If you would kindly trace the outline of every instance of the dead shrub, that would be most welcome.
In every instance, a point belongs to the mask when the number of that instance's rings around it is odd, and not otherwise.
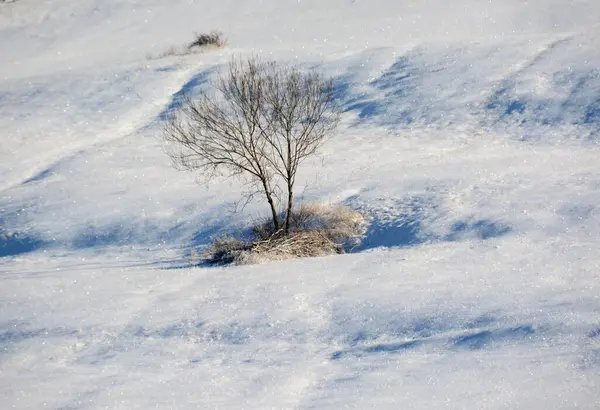
[[[247,252],[251,249],[252,244],[230,236],[217,237],[212,244],[208,247],[202,255],[203,261],[212,265],[235,264],[241,264],[242,257],[242,253]]]
[[[339,254],[344,252],[343,246],[330,240],[325,231],[315,230],[310,231],[292,233],[288,236],[276,236],[266,240],[253,243],[251,250],[250,262],[261,262],[308,257],[324,256],[334,254]]]
[[[188,45],[188,50],[195,48],[201,48],[212,47],[219,48],[224,47],[227,43],[226,39],[221,32],[217,31],[213,31],[209,33],[195,33],[195,40]]]
[[[358,240],[364,232],[365,226],[365,221],[361,214],[345,206],[333,206],[326,204],[303,204],[298,211],[293,214],[293,222],[294,230],[299,232],[308,231],[321,231],[333,242],[346,246],[351,244],[354,240]]]
[[[320,204],[310,203],[308,204],[302,204],[299,209],[293,211],[291,217],[290,234],[293,234],[310,231],[320,231],[329,239],[335,243],[339,243],[345,246],[350,244],[352,240],[360,238],[364,230],[365,221],[361,214],[345,206],[332,206],[328,204]],[[257,223],[252,226],[252,234],[258,240],[264,240],[283,235],[282,231],[274,231],[273,226],[270,220],[264,220],[266,221]]]
[[[363,217],[357,212],[345,206],[334,206],[323,204],[304,204],[297,210],[293,212],[290,233],[286,235],[283,230],[274,231],[270,219],[256,223],[251,228],[250,238],[246,241],[231,237],[225,237],[217,238],[204,254],[203,258],[206,263],[219,265],[232,264],[251,264],[298,258],[323,256],[343,253],[354,245],[358,244],[365,229],[365,223]]]
[[[156,54],[150,53],[146,55],[146,60],[157,60],[169,57],[182,57],[188,55],[193,54],[195,50],[200,50],[208,48],[219,48],[223,47],[228,43],[221,32],[214,31],[207,34],[195,34],[195,40],[186,46],[187,45],[179,46],[171,46]]]

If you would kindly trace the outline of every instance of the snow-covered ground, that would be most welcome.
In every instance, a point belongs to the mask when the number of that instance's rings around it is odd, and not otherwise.
[[[594,0],[454,0],[298,0],[170,0],[22,0],[0,3],[0,408],[107,409],[185,408],[600,409],[600,65],[600,3]],[[263,203],[252,204],[242,213],[230,214],[239,192],[237,183],[197,184],[193,176],[175,171],[163,151],[160,130],[161,113],[175,102],[179,92],[199,88],[234,55],[252,54],[317,68],[336,78],[337,96],[345,111],[342,127],[317,158],[303,169],[298,183],[304,200],[343,203],[363,212],[371,223],[365,238],[353,254],[241,267],[215,268],[190,267],[189,252],[267,211]],[[191,42],[194,32],[222,30],[230,40],[227,48],[183,56],[163,56],[168,49]]]

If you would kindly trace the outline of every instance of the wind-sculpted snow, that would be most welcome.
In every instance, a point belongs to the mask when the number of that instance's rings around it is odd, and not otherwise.
[[[289,262],[254,268],[172,270],[150,269],[138,261],[123,261],[104,268],[105,255],[82,254],[86,260],[67,270],[64,257],[49,260],[40,255],[19,263],[22,273],[5,281],[8,298],[0,306],[15,319],[0,324],[3,374],[14,375],[2,383],[27,382],[44,376],[46,382],[34,382],[42,394],[27,399],[33,406],[44,401],[56,407],[74,405],[82,395],[90,400],[79,407],[120,405],[134,407],[168,403],[171,393],[188,398],[199,405],[233,407],[243,402],[252,407],[263,406],[310,408],[374,403],[391,408],[393,403],[411,404],[412,391],[420,390],[419,405],[434,406],[449,400],[471,404],[473,393],[496,403],[501,409],[508,399],[518,403],[550,405],[552,400],[564,409],[575,401],[591,409],[597,401],[592,383],[598,370],[598,322],[595,316],[597,272],[584,268],[565,277],[575,264],[558,256],[573,245],[566,243],[528,257],[507,259],[524,244],[517,238],[505,239],[499,256],[494,248],[464,244],[403,252],[374,253]],[[26,388],[18,384],[5,402],[18,405]],[[519,273],[534,266],[546,266],[543,276]],[[581,249],[571,256],[576,259],[590,257],[594,251]],[[487,259],[503,260],[504,264],[483,265]],[[558,395],[541,395],[551,385]],[[42,290],[35,287],[43,277],[46,285]],[[58,395],[52,387],[58,384],[64,389]],[[576,299],[568,288],[578,287]],[[40,260],[47,262],[38,274]],[[35,295],[25,306],[22,302]],[[6,265],[11,270],[17,262]]]
[[[594,0],[419,1],[365,0],[267,0],[255,1],[22,0],[0,3],[0,408],[109,409],[183,408],[599,409],[600,339],[599,305],[600,187],[598,140],[600,128],[600,3]],[[344,255],[240,267],[202,268],[197,255],[218,236],[243,233],[269,210],[260,200],[241,207],[240,194],[246,188],[241,181],[212,180],[174,170],[164,152],[161,129],[165,116],[180,106],[181,96],[204,90],[233,57],[253,55],[319,70],[334,79],[343,122],[314,159],[303,164],[297,178],[297,200],[347,205],[365,216],[366,230],[361,242]],[[229,46],[191,54],[169,52],[187,47],[196,32],[223,31]]]
[[[394,55],[392,64],[366,83],[353,77],[352,72],[339,77],[337,96],[347,113],[355,114],[355,125],[370,124],[403,130],[423,127],[473,129],[483,127],[518,138],[549,140],[560,138],[595,138],[600,128],[599,103],[600,75],[597,67],[600,60],[600,44],[597,40],[579,36],[558,39],[547,44],[516,41],[511,45],[514,49],[500,47],[496,44],[485,46],[474,44],[442,49],[431,46],[423,46],[399,52],[388,49],[379,50],[382,55]],[[350,60],[384,59],[371,53],[363,52]]]

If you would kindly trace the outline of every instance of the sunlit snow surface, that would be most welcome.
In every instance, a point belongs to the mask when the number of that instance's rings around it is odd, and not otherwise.
[[[600,409],[600,59],[600,3],[593,1],[293,0],[232,1],[150,0],[22,0],[0,3],[0,409],[388,408],[393,409]],[[234,232],[267,209],[258,202],[235,214],[230,213],[242,187],[236,183],[197,184],[193,176],[173,170],[163,149],[159,131],[165,110],[176,107],[181,92],[199,90],[235,55],[251,54],[319,69],[336,79],[336,96],[344,111],[343,126],[301,173],[298,188],[302,200],[343,203],[364,213],[371,225],[353,254],[242,267],[216,268],[190,267],[190,248],[206,246],[216,235]],[[230,40],[227,48],[183,56],[162,56],[171,46],[184,47],[198,31],[222,30]]]

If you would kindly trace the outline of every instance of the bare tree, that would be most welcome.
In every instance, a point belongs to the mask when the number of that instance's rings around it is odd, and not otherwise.
[[[200,171],[209,178],[220,176],[228,178],[235,177],[242,179],[250,188],[246,193],[246,201],[250,200],[257,194],[263,194],[270,208],[274,232],[290,233],[291,218],[294,207],[294,187],[299,166],[307,158],[315,154],[327,138],[335,129],[339,120],[339,110],[335,103],[333,81],[314,71],[304,72],[297,67],[262,61],[255,56],[245,60],[233,59],[226,73],[220,75],[212,84],[212,92],[202,92],[197,96],[185,95],[182,100],[180,108],[173,111],[166,122],[164,136],[170,147],[168,152],[175,165],[181,169],[192,171]]]

